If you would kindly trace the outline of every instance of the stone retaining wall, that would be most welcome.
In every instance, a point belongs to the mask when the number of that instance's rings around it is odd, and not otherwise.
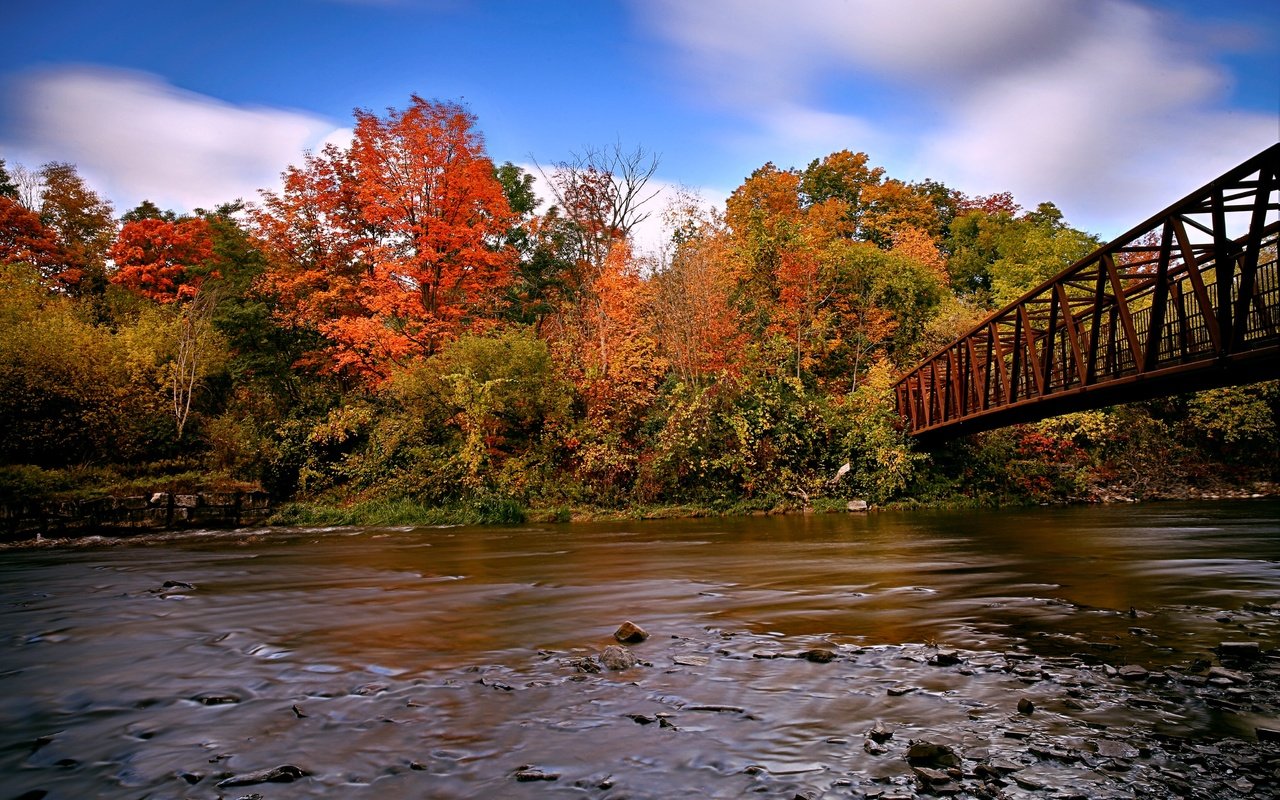
[[[41,536],[65,536],[197,528],[231,528],[263,524],[271,513],[270,496],[264,491],[248,491],[185,493],[160,492],[140,496],[96,498],[89,500],[0,505],[0,535],[10,540]]]

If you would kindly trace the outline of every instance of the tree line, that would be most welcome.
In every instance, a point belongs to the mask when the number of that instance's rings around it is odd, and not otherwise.
[[[1260,473],[1275,462],[1277,390],[1269,384],[1088,413],[969,438],[931,456],[917,452],[898,425],[886,391],[897,372],[1098,246],[1097,238],[1070,226],[1051,202],[1025,211],[1008,193],[973,197],[933,180],[904,182],[850,149],[816,158],[803,168],[759,167],[715,210],[687,192],[656,209],[656,156],[639,148],[595,147],[533,172],[490,160],[476,118],[463,106],[413,97],[404,109],[356,112],[352,144],[307,154],[256,200],[178,214],[146,201],[121,216],[66,163],[0,169],[0,490],[17,496],[119,481],[222,481],[264,486],[278,496],[340,507],[402,502],[414,507],[468,509],[480,518],[517,518],[524,510],[674,505],[718,511],[822,506],[854,495],[878,502],[966,497],[976,502],[1080,498],[1110,482],[1141,495],[1174,478]],[[667,240],[657,253],[636,250],[635,226],[660,213]]]

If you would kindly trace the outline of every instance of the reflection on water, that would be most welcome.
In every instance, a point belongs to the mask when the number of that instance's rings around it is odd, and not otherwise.
[[[841,740],[881,717],[956,731],[1009,694],[1003,676],[918,671],[925,643],[993,653],[1019,647],[1046,657],[1096,650],[1152,669],[1202,656],[1222,640],[1260,635],[1264,647],[1276,646],[1280,633],[1266,616],[1241,629],[1240,609],[1280,601],[1280,503],[724,519],[490,529],[375,530],[216,535],[0,552],[0,796],[45,790],[49,797],[221,796],[216,778],[282,763],[300,764],[313,778],[271,790],[271,797],[368,796],[543,796],[557,792],[660,797],[682,791],[729,797],[749,789],[743,768],[758,763],[775,776],[836,769],[871,776],[884,767]],[[599,650],[622,619],[634,619],[655,635],[635,652],[653,666],[599,677],[575,674],[564,660]],[[762,652],[822,645],[851,651],[847,667],[761,658]],[[637,725],[625,716],[692,708],[701,702],[743,710],[681,714],[679,731]],[[513,783],[512,771],[531,762],[566,773],[556,783]],[[1188,714],[1160,722],[1196,735],[1228,723]],[[906,673],[922,691],[889,701],[884,692]],[[678,654],[707,657],[707,666],[675,667]],[[208,706],[195,698],[212,691],[226,700]],[[965,704],[941,706],[937,698],[959,694]]]

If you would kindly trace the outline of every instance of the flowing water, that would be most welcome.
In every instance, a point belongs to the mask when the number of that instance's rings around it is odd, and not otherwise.
[[[1041,710],[1025,722],[1047,732],[1136,730],[1209,741],[1279,726],[1276,708],[1230,713],[1192,701],[1145,707],[1099,701],[1065,709],[1058,683],[1018,681],[1001,656],[1136,665],[1155,671],[1206,657],[1221,640],[1253,640],[1266,649],[1280,645],[1280,615],[1259,608],[1280,601],[1280,502],[742,518],[482,528],[230,532],[71,542],[0,550],[0,798],[47,798],[590,797],[858,796],[859,787],[906,771],[901,757],[866,753],[861,736],[877,720],[897,728],[896,742],[939,736],[967,748],[997,746],[1019,696],[1032,696]],[[643,663],[625,671],[589,671],[619,624],[629,618],[653,635],[630,649]],[[288,763],[308,774],[295,782],[217,787],[228,777]],[[939,647],[959,652],[959,668],[927,664]],[[795,657],[813,648],[836,655],[828,664]]]

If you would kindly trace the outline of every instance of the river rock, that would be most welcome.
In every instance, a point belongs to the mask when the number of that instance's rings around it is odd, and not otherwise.
[[[630,621],[626,621],[614,632],[614,637],[617,641],[628,644],[633,644],[642,642],[649,638],[649,634],[639,626]]]
[[[868,505],[867,501],[858,499],[848,501],[846,508],[850,512],[868,512]]]
[[[1125,743],[1112,740],[1101,739],[1096,741],[1096,751],[1098,755],[1104,758],[1115,759],[1136,759],[1140,754],[1137,748]]]
[[[962,763],[959,757],[949,745],[918,740],[911,742],[906,755],[907,760],[914,766],[929,766],[958,767]]]
[[[1223,685],[1230,684],[1241,684],[1250,682],[1248,676],[1238,672],[1220,667],[1212,667],[1209,671],[1207,675],[1210,682],[1223,682]]]
[[[836,653],[830,649],[820,648],[814,648],[803,652],[802,657],[811,662],[820,663],[828,663],[836,659]]]
[[[240,702],[240,698],[232,694],[219,692],[205,692],[190,698],[194,701],[207,706],[235,704]]]
[[[1259,643],[1255,642],[1223,642],[1218,645],[1217,651],[1220,657],[1242,659],[1257,659],[1261,654],[1261,649]]]
[[[619,671],[629,669],[635,666],[639,662],[629,649],[618,645],[611,645],[604,648],[599,658],[602,665],[609,670]]]
[[[920,778],[922,782],[928,785],[949,783],[951,779],[947,773],[928,767],[917,766],[912,768],[915,775]]]
[[[928,662],[934,666],[952,666],[960,663],[961,659],[959,653],[954,650],[939,650]]]
[[[573,657],[562,662],[571,667],[578,672],[592,674],[598,674],[601,670],[600,664],[594,659],[587,657]]]
[[[217,788],[222,788],[251,785],[261,783],[289,783],[307,776],[311,774],[292,764],[285,764],[273,767],[230,777],[216,784]]]
[[[1145,681],[1149,675],[1148,670],[1138,665],[1124,665],[1117,670],[1118,677],[1128,681]]]
[[[165,594],[196,590],[196,586],[186,582],[174,580],[166,580],[160,587],[147,590],[152,594]]]
[[[882,723],[877,721],[867,735],[871,739],[876,742],[882,744],[893,737],[893,732]]]
[[[1017,707],[1018,712],[1028,716],[1033,713],[1035,709],[1035,705],[1029,698],[1024,697],[1019,699]]]
[[[518,782],[555,781],[559,779],[559,774],[534,767],[526,767],[517,770],[514,776]]]

